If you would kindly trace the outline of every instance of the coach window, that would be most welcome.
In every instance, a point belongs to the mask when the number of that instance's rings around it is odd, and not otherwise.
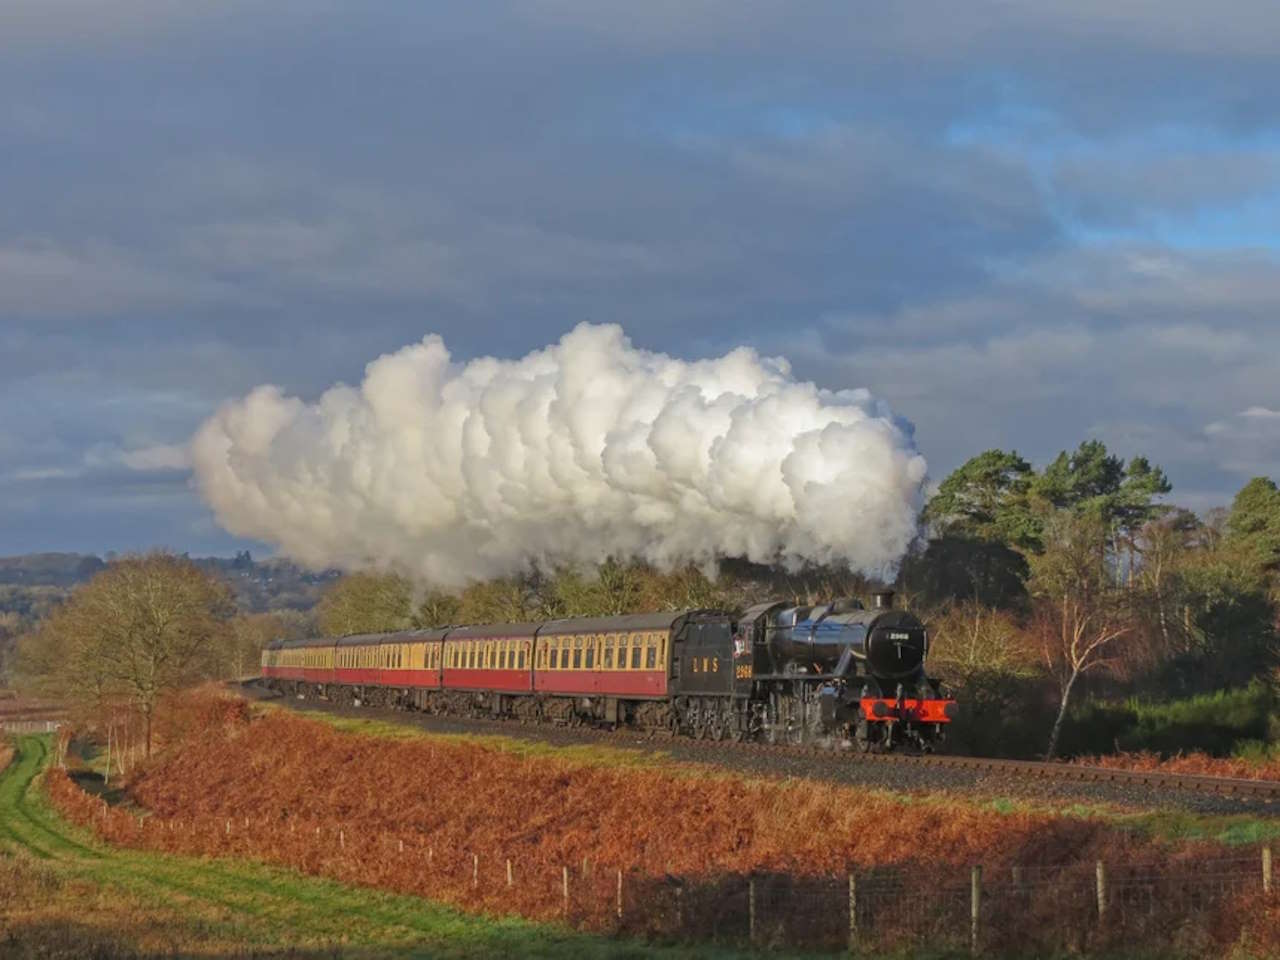
[[[646,668],[650,670],[656,669],[657,665],[657,646],[656,641],[651,640],[646,646]]]
[[[612,636],[608,636],[605,640],[602,656],[602,668],[608,670],[613,669],[614,640]]]
[[[527,642],[521,641],[518,647],[518,669],[522,670],[526,668],[527,656]]]
[[[572,665],[575,670],[582,668],[582,661],[584,642],[583,638],[580,637],[573,640],[573,655]]]
[[[642,650],[641,645],[642,641],[640,637],[633,638],[630,654],[630,669],[637,670],[641,668]]]
[[[589,670],[594,669],[594,661],[595,647],[597,638],[593,636],[586,639],[586,647],[584,661],[584,667]]]

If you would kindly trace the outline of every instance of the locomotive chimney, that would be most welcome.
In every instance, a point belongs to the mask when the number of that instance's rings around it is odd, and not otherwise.
[[[891,609],[893,606],[893,599],[895,594],[893,590],[886,589],[873,593],[873,600],[875,609]]]

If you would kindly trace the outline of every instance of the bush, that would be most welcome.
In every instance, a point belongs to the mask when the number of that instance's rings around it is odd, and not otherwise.
[[[978,670],[952,679],[948,686],[960,704],[960,716],[948,729],[947,751],[951,753],[978,756],[1029,758],[1040,756],[1044,751],[1054,713],[1054,693],[1051,683],[1043,677],[1025,675],[1003,670]]]
[[[1062,749],[1065,754],[1100,754],[1117,750],[1129,752],[1154,752],[1166,757],[1180,752],[1201,751],[1216,756],[1229,756],[1252,741],[1264,744],[1268,739],[1274,696],[1269,685],[1255,680],[1247,688],[1221,691],[1160,703],[1146,702],[1133,698],[1121,703],[1093,701],[1084,704],[1070,714],[1062,735]]]

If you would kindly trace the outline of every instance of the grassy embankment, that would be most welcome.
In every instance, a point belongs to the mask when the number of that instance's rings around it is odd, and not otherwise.
[[[1212,841],[1230,847],[1280,840],[1280,817],[1260,817],[1252,815],[1208,815],[1168,809],[1137,810],[1130,808],[1045,799],[1036,801],[1000,796],[927,795],[870,790],[863,794],[890,799],[906,808],[963,807],[1002,814],[1044,814],[1102,821],[1127,833],[1153,840],[1178,841]],[[673,760],[663,749],[616,748],[607,745],[555,746],[539,741],[490,735],[436,733],[391,721],[340,716],[317,711],[305,715],[346,733],[396,740],[433,740],[439,742],[469,743],[526,757],[554,759],[560,763],[588,766],[592,765],[660,771],[679,777],[740,779],[744,776],[705,765]],[[1172,771],[1241,777],[1254,772],[1268,778],[1280,778],[1280,762],[1258,767],[1246,761],[1214,761],[1188,757],[1184,762],[1160,763],[1151,757],[1125,756],[1111,759],[1108,765],[1135,768],[1160,768]],[[274,704],[261,704],[258,709],[268,711],[288,709]]]
[[[67,823],[51,809],[39,787],[39,775],[49,760],[50,745],[47,737],[19,737],[12,762],[0,772],[0,957],[38,957],[231,956],[351,957],[632,956],[686,956],[682,951],[656,949],[573,933],[517,919],[469,916],[418,898],[356,888],[270,866],[234,860],[184,857],[107,846]]]

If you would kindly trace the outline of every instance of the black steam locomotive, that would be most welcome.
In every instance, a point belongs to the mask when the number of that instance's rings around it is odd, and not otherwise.
[[[696,669],[684,672],[676,699],[690,730],[709,723],[714,730],[723,724],[771,742],[806,742],[830,737],[847,738],[864,750],[887,750],[904,743],[927,750],[941,740],[946,725],[956,717],[959,708],[924,671],[928,642],[924,625],[910,613],[892,608],[892,592],[876,593],[872,609],[853,599],[806,607],[777,602],[754,605],[736,619],[713,618],[696,622],[688,640],[688,658]],[[732,653],[733,671],[722,675],[697,669],[703,649],[713,657],[728,648]]]
[[[704,739],[758,739],[770,742],[850,742],[865,750],[887,750],[903,744],[926,750],[937,744],[958,708],[924,672],[927,638],[923,623],[906,611],[892,609],[892,592],[882,592],[869,609],[855,599],[807,607],[778,602],[756,604],[738,616],[716,611],[687,611],[476,626],[349,637],[272,642],[262,656],[265,683],[290,695],[443,713],[508,717],[522,720],[660,729]]]

